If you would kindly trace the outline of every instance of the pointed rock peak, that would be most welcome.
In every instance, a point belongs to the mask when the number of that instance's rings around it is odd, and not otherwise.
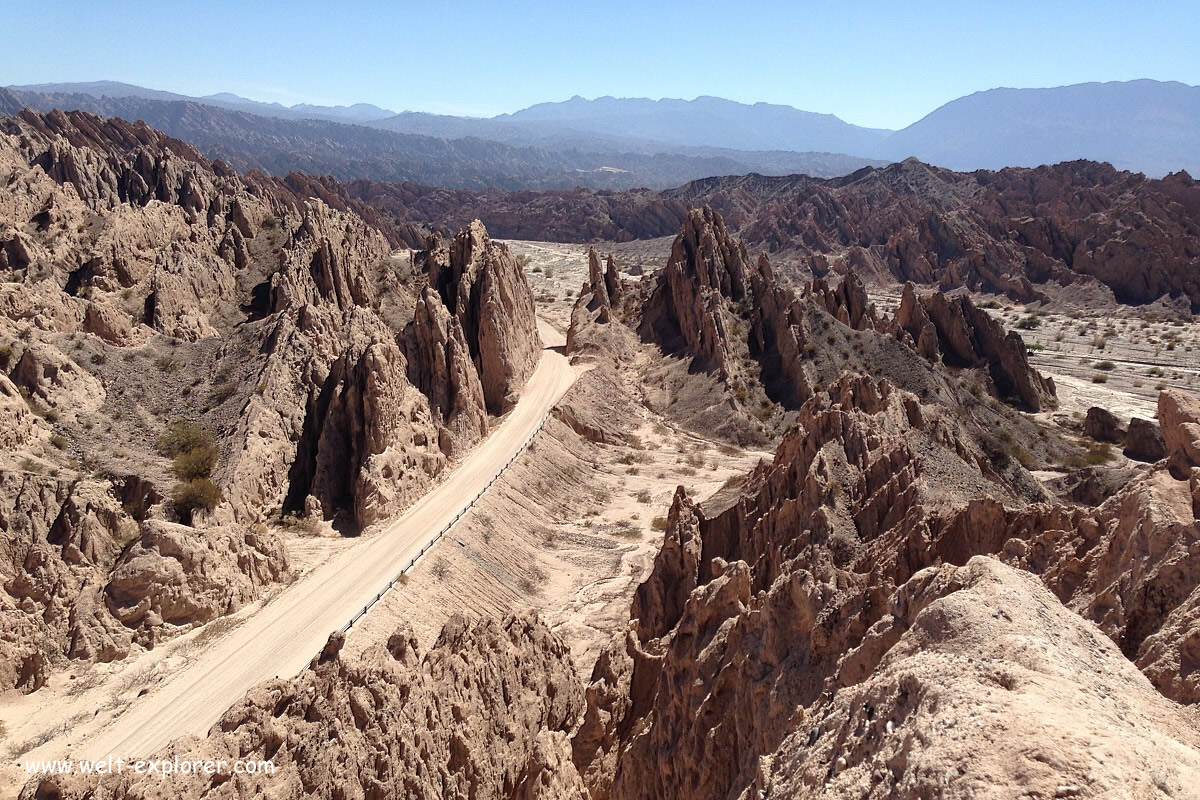
[[[439,237],[429,237],[425,256],[430,287],[435,290],[462,328],[463,336],[481,381],[488,410],[499,413],[508,408],[537,363],[542,348],[537,329],[535,305],[523,269],[506,246],[491,241],[482,222],[476,219],[456,234],[448,248]]]
[[[774,281],[773,269],[771,266],[769,258],[766,252],[761,252],[758,257],[756,267],[757,272],[767,281]]]
[[[736,301],[742,299],[746,292],[747,255],[744,243],[730,234],[721,215],[708,206],[688,211],[679,235],[674,240],[668,269],[674,268],[698,280],[701,287],[715,289],[722,295]]]
[[[1018,333],[1005,330],[1003,325],[973,303],[966,294],[948,296],[939,290],[919,297],[912,284],[907,283],[894,319],[897,334],[907,333],[921,355],[933,359],[939,356],[943,363],[958,367],[978,367],[987,369],[999,398],[1015,400],[1024,407],[1036,412],[1056,403],[1056,392],[1053,380],[1043,376],[1029,364],[1026,346]]]
[[[588,254],[588,278],[591,291],[596,299],[601,301],[604,305],[608,305],[608,295],[605,278],[598,255],[594,247],[589,247]]]
[[[622,289],[620,277],[615,265],[611,252],[607,257],[605,273],[605,283],[610,302],[618,302],[622,293]]]
[[[486,229],[481,220],[475,219],[465,228],[459,231],[454,238],[451,256],[451,261],[459,275],[486,247],[491,242]]]
[[[841,282],[832,288],[826,278],[816,278],[808,284],[805,294],[824,306],[827,312],[843,323],[857,330],[863,330],[876,327],[876,321],[873,307],[870,303],[865,286],[855,271],[851,270],[842,277]]]

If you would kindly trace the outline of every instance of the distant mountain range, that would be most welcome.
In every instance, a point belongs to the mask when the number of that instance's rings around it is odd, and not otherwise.
[[[663,188],[711,175],[759,173],[769,175],[801,173],[827,178],[910,157],[959,170],[1030,166],[1086,158],[1156,177],[1182,168],[1200,174],[1200,86],[1142,80],[1041,89],[992,89],[952,101],[899,132],[855,126],[834,116],[763,103],[750,105],[704,96],[691,101],[576,97],[486,119],[409,112],[395,113],[369,104],[340,107],[262,103],[226,93],[196,98],[109,81],[10,87],[0,98],[0,111],[24,104],[42,110],[61,107],[143,120],[241,168],[258,167],[275,173],[292,169],[331,174],[338,178],[430,182],[449,187],[556,188],[575,186],[620,189],[636,187]]]
[[[924,161],[957,170],[998,169],[1007,166],[1035,166],[1079,159],[1109,162],[1120,169],[1142,172],[1154,178],[1181,169],[1200,175],[1200,87],[1174,82],[1139,80],[1130,82],[1088,83],[1049,89],[991,89],[952,101],[910,126],[889,136],[872,155],[895,161],[914,154]]]
[[[366,123],[395,116],[395,112],[362,102],[351,106],[327,106],[300,104],[289,107],[281,104],[255,101],[228,92],[198,97],[151,89],[114,81],[96,81],[91,82],[35,84],[7,88],[26,94],[61,95],[82,95],[98,98],[133,98],[162,101],[193,102],[265,116],[298,119],[321,119],[354,123]]]
[[[708,148],[672,148],[672,152],[626,151],[616,145],[596,149],[533,147],[475,137],[455,138],[415,135],[326,120],[261,115],[215,105],[203,100],[169,100],[133,96],[113,97],[0,89],[0,114],[14,114],[26,107],[36,110],[69,109],[145,123],[197,147],[208,157],[223,160],[240,171],[257,168],[278,176],[297,171],[313,175],[330,175],[342,181],[361,180],[408,182],[457,188],[547,189],[580,186],[603,189],[667,188],[704,176],[761,172],[778,175],[796,173],[836,176],[882,161],[833,154],[778,152],[721,151]]]

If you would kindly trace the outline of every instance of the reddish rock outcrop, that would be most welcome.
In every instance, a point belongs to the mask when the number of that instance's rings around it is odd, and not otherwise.
[[[670,258],[644,311],[641,329],[644,338],[662,343],[670,351],[685,351],[692,357],[694,368],[728,375],[731,368],[728,343],[731,337],[723,301],[737,302],[744,299],[749,288],[747,255],[744,244],[730,235],[720,215],[706,207],[689,212],[680,233],[674,241]]]
[[[451,315],[435,290],[427,287],[418,298],[414,318],[405,331],[405,347],[409,361],[409,378],[429,399],[429,403],[443,429],[439,443],[443,453],[452,458],[463,452],[486,435],[488,428],[487,415],[482,386],[459,320]]]
[[[440,448],[440,431],[431,416],[428,399],[408,382],[405,358],[395,343],[373,343],[360,353],[350,349],[333,365],[321,397],[326,409],[320,423],[315,462],[315,470],[309,493],[318,499],[325,514],[336,520],[344,513],[356,531],[407,508],[427,490],[431,480],[445,468],[446,457]]]
[[[648,239],[675,234],[691,208],[709,205],[745,243],[807,266],[814,275],[850,271],[897,281],[1002,293],[1027,303],[1044,295],[1039,285],[1048,282],[1108,287],[1120,303],[1149,303],[1165,295],[1183,298],[1200,310],[1200,286],[1193,273],[1199,247],[1200,186],[1185,172],[1154,180],[1103,164],[1079,161],[1039,167],[958,173],[910,160],[876,169],[864,169],[841,178],[748,175],[706,178],[663,192],[640,190],[600,193],[584,190],[539,192],[465,191],[401,184],[355,183],[356,194],[401,220],[458,226],[479,215],[506,238],[579,242]]]
[[[627,361],[631,354],[632,341],[621,326],[609,325],[621,312],[624,289],[612,257],[608,256],[606,266],[602,269],[600,259],[594,248],[588,248],[588,275],[573,306],[566,339],[566,353],[574,357],[583,355],[594,356],[602,354],[618,361]]]
[[[606,290],[610,303],[619,305],[623,297],[624,291],[619,272],[617,270],[612,254],[607,255],[605,268],[604,279]]]
[[[597,312],[597,322],[609,322],[611,314],[611,307],[610,294],[605,274],[602,270],[599,257],[594,248],[588,248],[588,279],[580,295],[581,299],[585,292],[591,295],[588,305],[589,309]]]
[[[1138,479],[1098,509],[1024,502],[1019,483],[1000,491],[977,436],[941,408],[884,383],[847,376],[806,402],[771,464],[758,468],[741,499],[711,517],[677,495],[662,550],[631,608],[637,635],[612,645],[606,664],[630,666],[596,672],[588,717],[576,741],[576,760],[597,798],[794,796],[820,790],[840,796],[924,796],[934,789],[956,796],[1024,789],[1054,793],[1065,780],[1115,787],[1179,746],[1188,756],[1187,774],[1200,774],[1200,743],[1173,700],[1194,701],[1190,611],[1200,599],[1200,568],[1191,563],[1195,524],[1177,514],[1179,485],[1155,472]],[[1101,692],[1140,703],[1149,737],[1121,721],[1096,734],[1122,752],[1122,762],[1065,773],[1028,763],[1025,745],[1075,748],[1045,730],[1077,731],[1065,708],[1087,707],[1086,715],[1112,711]],[[1026,709],[1018,723],[999,721],[1013,702]],[[1088,664],[1085,686],[1061,660]],[[964,715],[986,721],[949,737]],[[1047,637],[1048,650],[1019,645],[1029,637]],[[976,491],[1006,499],[958,501]],[[1081,750],[1063,758],[1085,758],[1094,743],[1080,743]],[[616,763],[611,783],[595,766]],[[1077,631],[1069,641],[1047,630]],[[1028,732],[1012,738],[1013,724]]]
[[[1160,393],[1158,404],[1158,415],[1172,474],[1181,479],[1189,478],[1192,469],[1200,467],[1200,398],[1177,390],[1167,390]]]
[[[977,308],[966,294],[949,296],[940,292],[919,296],[910,282],[905,287],[895,320],[899,332],[907,334],[919,352],[927,357],[939,357],[946,364],[956,367],[986,367],[998,396],[1014,398],[1025,407],[1033,411],[1039,411],[1055,402],[1055,391],[1052,379],[1043,377],[1030,365],[1023,339],[1014,331],[1006,332],[1002,325],[981,309]]]

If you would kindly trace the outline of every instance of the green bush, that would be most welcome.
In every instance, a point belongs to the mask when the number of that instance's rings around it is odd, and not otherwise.
[[[164,456],[173,457],[203,447],[213,447],[215,443],[215,438],[212,433],[199,426],[187,421],[181,420],[172,424],[166,433],[162,434],[157,441],[157,448]]]
[[[185,524],[190,524],[195,511],[202,510],[210,511],[218,505],[224,499],[220,489],[207,478],[198,478],[175,484],[171,491],[171,497],[176,513]]]
[[[173,464],[173,472],[182,482],[198,478],[206,478],[210,476],[219,458],[219,453],[213,445],[203,444],[174,457]]]
[[[657,516],[652,519],[651,528],[657,531],[665,531],[668,526],[668,522],[667,518],[661,516]]]

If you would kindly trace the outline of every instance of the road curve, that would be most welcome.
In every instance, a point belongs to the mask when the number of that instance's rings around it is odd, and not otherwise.
[[[289,587],[153,691],[140,699],[76,750],[75,758],[99,759],[109,755],[136,758],[147,758],[178,736],[188,734],[203,736],[233,702],[262,680],[299,673],[324,644],[330,632],[340,628],[373,599],[406,564],[449,522],[461,511],[522,446],[577,377],[561,349],[562,335],[542,323],[539,330],[546,348],[517,405],[505,419],[444,481],[379,533],[365,538]]]

